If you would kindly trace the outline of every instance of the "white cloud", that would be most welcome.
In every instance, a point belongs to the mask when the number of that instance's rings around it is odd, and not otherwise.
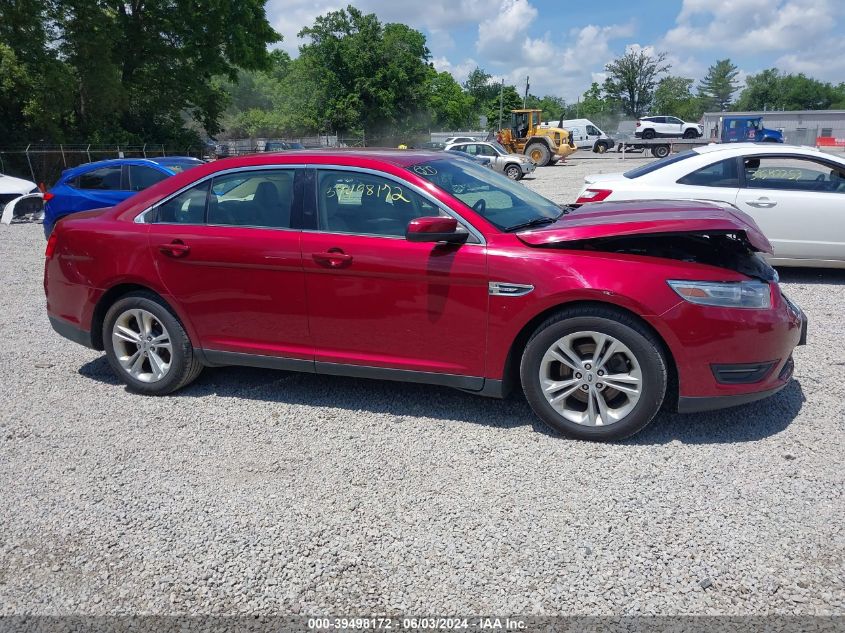
[[[478,27],[478,38],[476,44],[476,51],[491,60],[504,62],[519,57],[519,47],[526,37],[532,22],[537,18],[538,10],[527,0],[499,0],[498,7],[493,7],[488,13],[489,17],[481,22]]]
[[[438,72],[448,72],[452,74],[456,81],[462,84],[466,80],[468,76],[479,64],[473,58],[467,58],[462,62],[454,64],[445,57],[436,57],[431,60],[434,67]]]
[[[667,32],[661,45],[674,50],[723,50],[742,53],[797,49],[815,41],[819,36],[829,32],[835,25],[835,13],[831,0],[685,0],[676,21],[676,26]]]
[[[803,73],[811,77],[836,84],[845,81],[845,40],[838,36],[834,36],[820,41],[815,47],[787,53],[777,59],[773,66],[783,71],[793,73]]]
[[[446,39],[438,41],[438,37],[451,39],[448,30],[475,24],[491,14],[491,4],[489,0],[428,0],[421,2],[414,0],[394,0],[390,2],[383,0],[357,0],[353,5],[365,13],[376,13],[382,22],[402,22],[417,28],[426,28],[432,36],[431,45],[441,45]],[[349,0],[269,0],[266,7],[269,20],[273,26],[285,38],[280,46],[294,55],[302,43],[297,37],[297,33],[304,27],[311,25],[317,17],[331,11],[342,9],[349,5]]]

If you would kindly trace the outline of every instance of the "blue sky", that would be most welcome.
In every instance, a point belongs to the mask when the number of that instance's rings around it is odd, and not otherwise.
[[[741,69],[740,79],[771,66],[837,83],[845,81],[845,19],[841,17],[844,0],[359,0],[352,3],[363,11],[375,13],[385,22],[404,22],[426,34],[435,67],[451,72],[461,83],[475,66],[521,87],[529,74],[532,94],[553,94],[574,102],[594,80],[603,81],[604,64],[633,47],[666,52],[674,74],[699,79],[716,59],[730,57]],[[272,24],[285,37],[282,47],[295,55],[300,43],[295,34],[319,15],[346,6],[349,2],[332,0],[268,0],[267,11]]]

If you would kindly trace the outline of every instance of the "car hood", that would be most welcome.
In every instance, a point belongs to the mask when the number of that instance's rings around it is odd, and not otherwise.
[[[553,224],[518,232],[517,237],[529,246],[543,246],[561,243],[631,235],[733,233],[743,233],[750,248],[759,252],[772,253],[772,246],[751,217],[733,207],[713,202],[688,200],[640,200],[627,202],[590,203],[573,210]]]
[[[0,175],[0,194],[26,194],[31,192],[37,185],[33,182],[5,175]]]

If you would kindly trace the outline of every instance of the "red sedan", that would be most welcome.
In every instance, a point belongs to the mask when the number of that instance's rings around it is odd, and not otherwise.
[[[641,430],[665,403],[686,412],[748,403],[779,391],[791,379],[793,349],[806,336],[806,318],[779,290],[776,273],[759,254],[772,248],[751,219],[736,209],[703,202],[642,201],[592,204],[579,208],[559,206],[503,176],[460,158],[429,151],[302,151],[216,161],[170,178],[111,208],[72,215],[58,223],[47,245],[44,283],[49,317],[56,332],[105,354],[117,375],[135,392],[157,395],[173,392],[194,380],[204,366],[238,365],[446,385],[482,395],[502,397],[519,385],[538,416],[555,430],[583,439],[620,439]]]

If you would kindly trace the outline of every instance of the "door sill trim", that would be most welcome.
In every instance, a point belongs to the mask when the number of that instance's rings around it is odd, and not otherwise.
[[[422,383],[452,387],[469,391],[481,391],[484,387],[485,378],[460,375],[399,369],[345,364],[315,361],[316,373],[320,374],[406,382]]]
[[[445,386],[493,397],[500,397],[501,382],[480,377],[441,373],[326,362],[215,350],[203,349],[194,349],[195,354],[205,365],[213,367],[228,366],[243,366],[326,375],[427,384]]]

